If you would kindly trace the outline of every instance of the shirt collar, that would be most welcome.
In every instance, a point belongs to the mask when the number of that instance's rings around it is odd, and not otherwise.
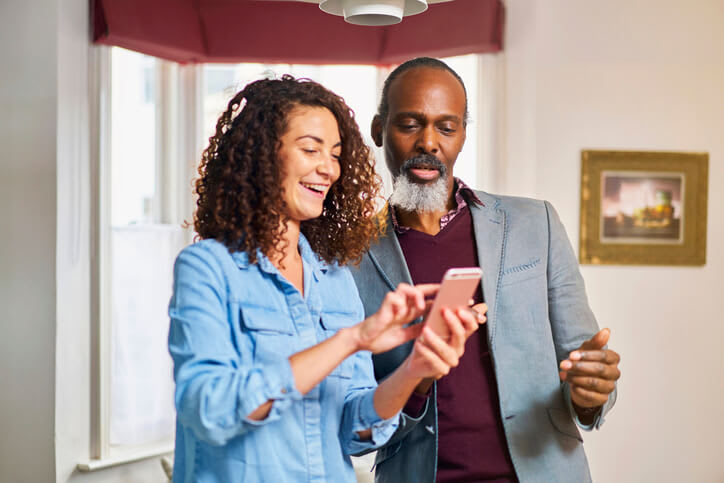
[[[320,259],[312,249],[308,241],[304,235],[300,233],[298,245],[300,252],[302,258],[307,265],[312,268],[316,278],[319,279],[322,274],[326,273],[329,267],[327,263]],[[279,271],[263,252],[258,247],[256,251],[257,261],[260,269],[268,273],[279,273]],[[232,253],[232,257],[238,267],[242,269],[248,268],[250,264],[248,254],[244,251],[237,251]]]
[[[484,206],[484,204],[475,193],[473,189],[471,188],[460,179],[455,176],[454,180],[456,188],[455,189],[455,196],[456,206],[441,218],[441,225],[445,224],[466,207],[470,204]],[[396,213],[396,208],[390,205],[390,214],[394,230],[399,234],[407,232],[410,228],[399,224]]]

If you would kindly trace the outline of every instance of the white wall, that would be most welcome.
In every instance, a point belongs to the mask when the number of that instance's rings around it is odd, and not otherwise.
[[[0,195],[0,426],[0,480],[29,483],[51,481],[54,474],[54,398],[55,330],[56,160],[57,67],[55,47],[55,27],[58,10],[55,0],[26,1],[6,0],[0,3]]]
[[[601,431],[584,436],[594,482],[724,481],[724,419],[719,416],[724,395],[724,350],[724,317],[719,303],[724,293],[724,193],[724,29],[724,1],[632,0],[599,1],[595,0],[508,0],[507,7],[505,106],[506,166],[501,191],[547,199],[556,206],[577,250],[579,225],[580,151],[585,148],[650,150],[705,151],[710,153],[707,258],[705,267],[582,267],[591,303],[601,325],[612,328],[611,347],[622,355],[619,401]]]
[[[165,482],[158,458],[87,474],[77,473],[76,464],[89,458],[91,449],[90,300],[90,208],[89,49],[88,0],[60,0],[0,1],[0,231],[0,467],[0,481],[17,483],[62,482]]]

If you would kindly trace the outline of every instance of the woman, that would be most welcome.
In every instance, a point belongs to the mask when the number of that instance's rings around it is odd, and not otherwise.
[[[174,481],[273,481],[355,481],[349,455],[382,445],[396,429],[398,413],[421,378],[440,376],[457,364],[466,335],[478,325],[466,311],[446,312],[446,320],[456,339],[449,346],[420,324],[404,327],[424,312],[426,296],[435,292],[436,286],[414,287],[403,285],[388,295],[377,313],[366,319],[352,277],[343,265],[359,258],[376,232],[372,217],[378,187],[373,165],[350,111],[342,99],[315,83],[286,76],[277,80],[262,80],[249,84],[230,101],[203,156],[196,188],[198,199],[193,225],[203,240],[183,250],[176,261],[169,341],[176,383],[177,424]],[[425,344],[418,340],[406,364],[377,387],[372,372],[370,353],[386,351],[423,333]]]

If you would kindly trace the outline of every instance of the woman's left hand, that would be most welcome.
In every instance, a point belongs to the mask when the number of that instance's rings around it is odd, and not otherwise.
[[[403,283],[393,292],[388,292],[383,301],[378,311],[352,328],[355,331],[358,349],[379,353],[387,351],[401,344],[418,336],[422,329],[423,324],[417,324],[405,327],[404,326],[424,314],[427,307],[425,297],[435,294],[439,288],[439,284],[423,284],[415,286]]]

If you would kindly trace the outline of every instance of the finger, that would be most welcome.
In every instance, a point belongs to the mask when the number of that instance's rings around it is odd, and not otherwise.
[[[448,342],[449,346],[453,348],[459,358],[464,352],[465,343],[467,339],[467,331],[463,321],[465,320],[469,324],[475,324],[475,319],[467,308],[457,308],[454,312],[447,308],[442,309],[442,315],[450,331],[450,337]]]
[[[473,306],[471,309],[476,317],[477,324],[482,324],[486,322],[487,318],[485,315],[487,311],[487,304],[481,303]]]
[[[421,333],[423,328],[423,324],[415,324],[410,326],[404,327],[399,327],[394,329],[391,335],[389,340],[394,341],[389,344],[396,346],[404,343],[410,340],[417,338]]]
[[[486,303],[478,303],[480,304],[475,304],[472,308],[476,310],[478,312],[484,315],[487,313],[488,307]]]
[[[388,292],[383,301],[383,305],[380,310],[382,316],[384,316],[383,322],[387,324],[400,318],[400,313],[404,310],[406,310],[406,305],[403,296],[396,292]],[[383,313],[382,309],[386,310]]]
[[[610,337],[610,329],[604,328],[597,333],[592,337],[581,345],[579,349],[584,350],[596,350],[601,349],[607,344]]]
[[[609,364],[617,364],[620,362],[620,358],[619,354],[611,350],[596,350],[582,351],[578,350],[570,353],[570,361],[578,361],[582,360],[587,361],[594,361],[603,362]]]
[[[441,284],[418,284],[414,287],[423,292],[424,297],[428,297],[436,294],[439,289],[440,285]]]
[[[441,360],[451,367],[456,367],[459,362],[458,352],[429,328],[425,327],[422,333],[425,345],[434,351]]]
[[[468,313],[473,316],[471,318],[465,317],[461,317],[461,321],[463,325],[465,332],[465,337],[467,338],[474,332],[478,329],[479,325],[485,323],[485,316],[481,315],[477,312],[470,309]]]
[[[570,376],[585,376],[596,377],[616,381],[620,376],[620,372],[616,365],[610,365],[599,362],[573,362],[570,369],[564,369]]]
[[[408,299],[408,303],[412,306],[419,310],[424,309],[425,303],[425,292],[417,287],[406,284],[399,284],[397,291],[402,294]]]
[[[576,386],[571,388],[571,397],[574,403],[582,407],[595,407],[600,406],[606,403],[608,399],[608,396],[597,392],[590,391],[584,388]]]
[[[423,359],[428,367],[424,374],[419,375],[422,377],[431,377],[437,379],[449,373],[450,367],[431,349],[424,343],[422,341],[420,337],[414,344],[414,351],[416,351],[417,355]]]
[[[593,377],[572,376],[568,375],[566,379],[572,387],[580,387],[589,391],[608,395],[614,390],[616,386],[614,381]]]

